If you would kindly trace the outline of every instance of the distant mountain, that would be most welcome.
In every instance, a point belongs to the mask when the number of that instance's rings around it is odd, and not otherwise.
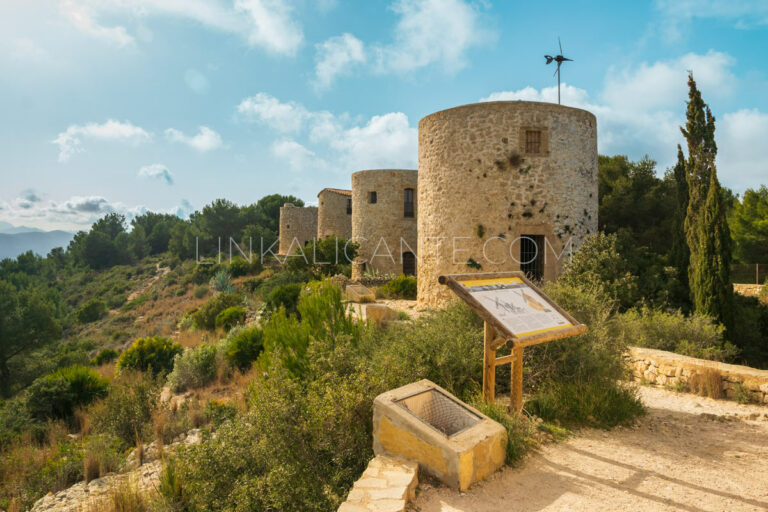
[[[56,247],[66,247],[74,236],[74,233],[57,230],[47,232],[38,230],[32,232],[0,233],[0,259],[9,258],[14,258],[20,254],[30,250],[43,256],[47,255],[50,250]]]
[[[12,234],[34,232],[44,232],[41,229],[32,227],[22,226],[15,226],[9,223],[4,221],[0,221],[0,234]]]

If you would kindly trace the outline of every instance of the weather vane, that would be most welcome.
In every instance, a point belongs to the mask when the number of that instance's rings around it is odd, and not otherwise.
[[[555,72],[558,78],[558,104],[560,104],[560,68],[562,63],[566,61],[572,61],[572,59],[567,58],[563,56],[562,45],[558,36],[558,41],[560,49],[560,54],[555,56],[545,55],[546,63],[548,65],[554,61],[557,63],[557,68]]]

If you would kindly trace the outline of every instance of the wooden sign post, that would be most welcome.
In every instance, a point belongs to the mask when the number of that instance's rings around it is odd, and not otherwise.
[[[521,412],[522,405],[523,351],[524,347],[585,333],[588,327],[581,324],[548,297],[521,272],[498,272],[492,273],[459,274],[440,276],[439,282],[448,286],[484,320],[483,396],[487,401],[493,402],[495,398],[495,368],[500,365],[511,363],[511,390],[510,411]],[[508,342],[512,342],[512,354],[496,358],[496,351]]]

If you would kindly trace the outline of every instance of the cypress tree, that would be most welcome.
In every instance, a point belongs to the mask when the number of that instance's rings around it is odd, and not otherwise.
[[[673,175],[676,187],[676,203],[671,255],[673,264],[677,270],[678,279],[682,287],[685,297],[690,297],[690,292],[688,274],[690,259],[690,251],[687,244],[685,226],[685,221],[687,213],[689,198],[689,191],[686,172],[686,164],[682,148],[678,144],[678,159],[673,171]]]
[[[688,143],[688,159],[684,165],[688,190],[688,206],[684,225],[687,244],[690,252],[688,274],[692,302],[696,312],[713,317],[730,329],[733,321],[733,293],[730,278],[731,250],[730,233],[726,218],[726,209],[716,171],[715,160],[717,149],[714,137],[715,129],[715,118],[703,100],[692,75],[688,75],[689,96],[686,128],[680,128]]]

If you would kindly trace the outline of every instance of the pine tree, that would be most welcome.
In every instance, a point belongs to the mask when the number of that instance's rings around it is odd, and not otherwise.
[[[688,278],[693,305],[696,312],[713,317],[730,329],[733,321],[733,293],[730,278],[731,250],[730,233],[726,218],[726,207],[716,171],[715,160],[717,149],[714,137],[715,129],[715,118],[703,100],[692,75],[689,75],[689,96],[686,128],[680,128],[688,143],[688,159],[684,165],[688,190],[688,207],[684,225],[687,244],[690,252]]]

